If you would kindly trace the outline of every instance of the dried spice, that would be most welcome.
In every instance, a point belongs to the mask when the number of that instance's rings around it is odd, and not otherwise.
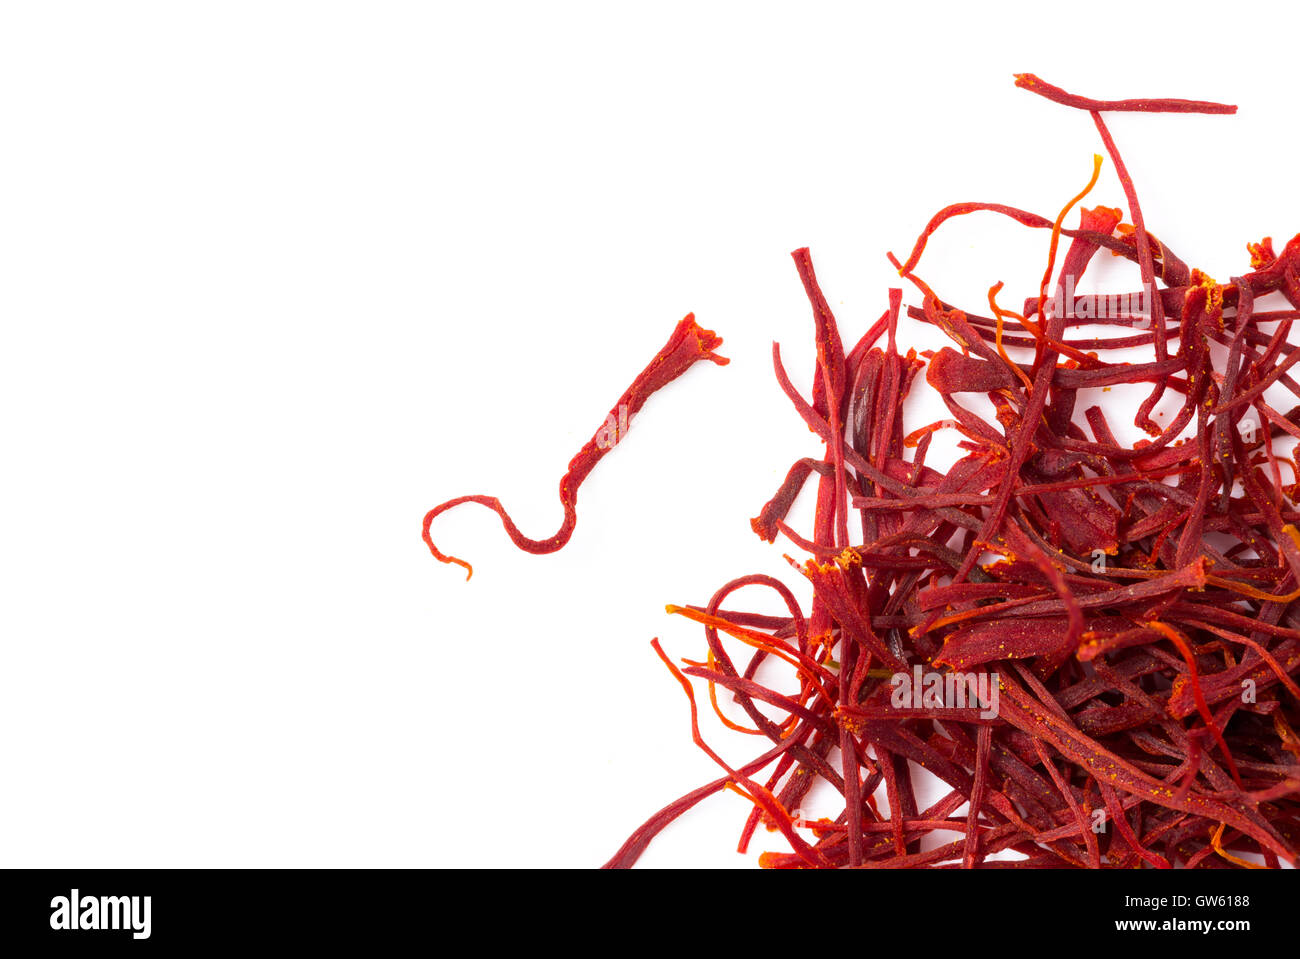
[[[497,513],[512,542],[522,550],[536,554],[545,554],[561,549],[569,540],[576,526],[576,499],[580,485],[615,443],[607,435],[607,427],[602,425],[571,461],[559,484],[559,498],[565,514],[561,527],[553,536],[543,540],[530,539],[521,532],[496,498],[478,494],[459,497],[441,504],[428,512],[423,520],[423,538],[434,557],[441,562],[459,565],[467,570],[467,579],[472,576],[472,566],[464,560],[441,553],[431,538],[431,523],[440,514],[463,503],[476,503],[487,507]],[[649,397],[675,379],[697,362],[707,360],[724,366],[729,360],[713,352],[723,341],[716,334],[697,325],[693,314],[688,314],[678,323],[668,341],[626,390],[607,416],[606,421],[626,425],[641,409]]]
[[[1052,218],[997,204],[961,203],[935,214],[897,270],[919,293],[919,305],[903,308],[903,291],[891,289],[885,313],[847,353],[806,248],[792,254],[813,311],[816,362],[811,399],[798,393],[773,346],[777,382],[825,449],[797,460],[750,526],[766,542],[783,536],[809,557],[789,564],[812,588],[808,612],[780,580],[755,574],[730,581],[703,605],[667,609],[704,627],[708,657],[676,666],[654,640],[654,650],[689,696],[692,738],[720,768],[721,776],[661,809],[633,833],[606,866],[631,867],[657,833],[704,798],[729,789],[753,804],[737,847],[744,853],[760,824],[783,834],[791,851],[760,856],[767,867],[1255,868],[1295,862],[1300,843],[1300,512],[1300,459],[1280,447],[1300,435],[1300,404],[1280,413],[1267,397],[1300,391],[1290,373],[1300,354],[1288,337],[1300,310],[1300,235],[1275,252],[1271,238],[1247,245],[1251,267],[1222,284],[1187,263],[1147,229],[1134,186],[1102,116],[1111,112],[1232,114],[1236,107],[1185,99],[1091,101],[1024,74],[1015,85],[1064,106],[1089,112],[1123,189],[1130,225],[1117,208],[1082,208],[1074,228],[1065,224],[1096,183],[1104,158],[1096,156],[1088,185]],[[1018,312],[999,305],[1000,281],[989,288],[986,315],[949,304],[917,273],[929,238],[950,218],[992,212],[1048,234],[1047,267]],[[429,523],[441,511],[468,500],[496,509],[516,545],[537,553],[560,548],[572,532],[575,491],[600,456],[588,443],[560,485],[566,524],[548,541],[523,538],[495,499],[465,496],[437,508],[424,521],[430,550]],[[691,325],[660,354],[621,402],[636,404],[699,359],[712,359],[716,337]],[[706,685],[711,708],[728,728],[769,741],[753,761],[732,766],[702,738],[692,678]],[[1101,250],[1136,264],[1142,290],[1079,295],[1077,284]],[[1117,384],[1150,385],[1133,421],[1147,436],[1130,446],[1117,440],[1104,393]],[[904,400],[921,375],[950,413],[937,423],[904,426]],[[956,348],[899,354],[898,329],[904,317],[942,329]],[[945,471],[926,461],[933,438],[944,429],[959,432],[960,458]],[[815,475],[817,489],[810,536],[787,525],[792,506]],[[744,612],[732,594],[760,589],[777,593],[784,615]],[[809,822],[800,811],[815,786],[843,811]],[[939,798],[923,809],[913,777],[920,768],[944,784]],[[757,679],[761,666],[779,661],[792,684],[780,690]],[[1178,401],[1168,424],[1152,420],[1166,395]],[[1118,336],[1086,336],[1079,326],[1119,326]],[[744,714],[726,716],[718,689]],[[987,397],[991,418],[963,396]],[[1291,308],[1257,308],[1271,294]]]

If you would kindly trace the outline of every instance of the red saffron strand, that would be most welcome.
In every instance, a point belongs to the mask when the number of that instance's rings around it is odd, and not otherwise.
[[[442,553],[435,545],[430,534],[431,524],[438,515],[463,503],[476,503],[487,507],[497,513],[509,537],[516,546],[529,553],[544,554],[561,549],[569,540],[577,523],[576,502],[579,487],[612,446],[606,434],[607,427],[603,424],[571,461],[559,484],[559,497],[565,516],[558,531],[550,537],[540,540],[531,539],[522,533],[496,498],[482,495],[463,496],[448,501],[430,510],[423,520],[423,539],[436,560],[461,566],[467,570],[467,579],[472,576],[472,566],[464,560]],[[639,411],[653,394],[684,373],[697,362],[704,360],[725,366],[730,360],[713,352],[723,341],[716,334],[697,325],[693,314],[689,314],[678,323],[668,341],[626,390],[608,414],[616,422],[626,422]]]
[[[1063,105],[1092,112],[1159,112],[1180,113],[1235,114],[1237,106],[1213,102],[1177,99],[1133,99],[1110,101],[1100,101],[1071,94],[1042,80],[1032,73],[1015,74],[1015,86]]]

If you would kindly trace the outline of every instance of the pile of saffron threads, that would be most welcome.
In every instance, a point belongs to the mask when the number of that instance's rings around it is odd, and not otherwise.
[[[776,380],[824,449],[799,461],[750,525],[769,543],[781,534],[810,557],[790,565],[811,584],[814,599],[807,615],[785,583],[764,574],[734,578],[703,604],[667,608],[704,626],[707,658],[675,664],[654,640],[653,649],[688,695],[693,738],[722,774],[663,808],[632,833],[606,867],[630,867],[662,828],[705,798],[729,789],[753,804],[737,846],[744,853],[759,825],[782,834],[791,851],[760,855],[763,867],[1255,868],[1294,864],[1300,841],[1300,558],[1300,461],[1275,449],[1276,440],[1300,436],[1300,405],[1280,412],[1264,396],[1300,389],[1288,372],[1300,357],[1288,334],[1300,314],[1300,234],[1277,253],[1270,239],[1247,245],[1251,267],[1223,284],[1191,267],[1146,229],[1134,186],[1102,117],[1117,111],[1231,114],[1232,105],[1169,99],[1099,101],[1078,97],[1025,73],[1016,86],[1090,115],[1124,190],[1131,225],[1116,208],[1080,208],[1073,229],[1064,223],[1098,178],[1099,155],[1088,187],[1053,219],[997,204],[962,203],[936,213],[897,270],[921,295],[906,316],[940,328],[955,344],[923,357],[896,349],[904,293],[890,289],[888,309],[847,353],[806,248],[792,254],[813,310],[817,361],[811,399],[795,390],[773,345]],[[945,302],[916,272],[929,238],[947,219],[981,210],[1050,234],[1046,271],[1019,313],[999,305],[995,283],[984,307],[970,312]],[[560,549],[574,531],[577,489],[608,448],[597,431],[559,482],[565,519],[558,533],[544,541],[524,537],[495,498],[468,495],[434,508],[424,520],[424,540],[437,559],[470,567],[434,546],[429,525],[440,512],[469,501],[493,508],[518,547],[537,554]],[[610,413],[636,412],[650,395],[703,359],[723,365],[718,337],[687,316]],[[1136,263],[1148,294],[1066,297],[1102,250]],[[723,724],[766,741],[756,758],[734,767],[704,742],[692,680],[699,681]],[[1134,421],[1148,436],[1129,447],[1117,440],[1100,394],[1114,384],[1151,384]],[[903,400],[922,370],[951,418],[910,429],[903,423]],[[931,440],[941,428],[960,432],[960,457],[946,473],[925,463]],[[817,781],[843,799],[843,812],[811,821],[795,817]],[[786,525],[791,505],[815,475],[816,505],[811,536]],[[745,588],[775,592],[784,615],[746,613],[731,597]],[[760,666],[774,659],[788,664],[798,686],[781,692],[755,680]],[[939,799],[921,808],[913,776],[919,766],[942,783]],[[1093,323],[1122,328],[1113,337],[1071,337],[1069,328]],[[1179,402],[1178,415],[1162,427],[1150,415],[1167,394]],[[996,423],[962,404],[963,393],[988,396]],[[742,721],[726,717],[718,702],[719,687],[740,707]],[[1152,351],[1147,363],[1106,360],[1133,348]],[[1259,308],[1270,293],[1291,309]],[[1226,348],[1226,363],[1214,363],[1210,343]]]

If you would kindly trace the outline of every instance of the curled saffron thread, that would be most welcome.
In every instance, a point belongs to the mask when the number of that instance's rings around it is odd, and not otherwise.
[[[714,712],[723,725],[727,728],[740,733],[750,735],[763,735],[761,730],[743,726],[734,722],[725,716],[717,700],[716,683],[713,679],[708,679],[707,684],[709,699]],[[706,668],[712,671],[715,666],[715,661],[711,649],[707,656]]]
[[[531,539],[520,531],[497,498],[480,495],[463,496],[448,501],[430,510],[423,520],[422,537],[434,558],[444,563],[459,565],[467,570],[467,580],[472,576],[472,566],[462,559],[442,553],[434,544],[430,532],[431,523],[440,514],[465,503],[476,503],[496,512],[512,542],[522,550],[535,554],[545,554],[561,549],[569,540],[577,523],[576,501],[579,488],[596,465],[613,447],[607,426],[608,422],[625,423],[640,410],[653,394],[684,373],[697,362],[704,360],[725,366],[730,360],[713,352],[723,341],[714,332],[697,326],[693,312],[678,323],[668,341],[632,383],[612,408],[605,422],[573,458],[559,484],[559,497],[564,513],[562,524],[553,536],[541,540]]]
[[[1247,869],[1263,869],[1262,865],[1245,860],[1226,851],[1222,845],[1222,836],[1227,825],[1221,822],[1211,835],[1212,847],[1217,854],[1229,862]]]
[[[996,348],[998,353],[1007,365],[1018,377],[1024,385],[1027,391],[1033,390],[1033,382],[1020,366],[1012,362],[1005,350],[1003,344],[1003,318],[1014,318],[1029,330],[1030,326],[1022,315],[1001,309],[996,301],[996,295],[1003,287],[1003,283],[999,281],[988,291],[988,300],[990,307],[994,314],[996,323]],[[1036,331],[1036,327],[1030,330],[1037,338],[1042,339],[1040,330]]]

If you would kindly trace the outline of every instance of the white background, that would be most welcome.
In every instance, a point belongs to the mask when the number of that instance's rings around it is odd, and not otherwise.
[[[796,458],[819,450],[774,383],[768,352],[776,338],[801,389],[812,381],[811,315],[787,253],[808,244],[849,346],[882,311],[895,277],[883,253],[905,254],[931,213],[954,200],[997,200],[1051,215],[1085,183],[1100,142],[1088,117],[1013,88],[1023,70],[1090,97],[1182,96],[1240,103],[1237,117],[1115,115],[1110,125],[1137,183],[1150,229],[1220,280],[1248,268],[1244,243],[1300,230],[1294,81],[1296,5],[680,4],[220,3],[6,4],[0,17],[0,389],[4,463],[0,518],[0,863],[13,866],[598,865],[654,810],[717,773],[690,743],[685,700],[648,645],[658,635],[673,656],[703,657],[699,628],[663,613],[664,603],[703,603],[724,580],[756,570],[797,578],[747,524]],[[700,366],[655,398],[581,494],[577,533],[565,551],[539,558],[514,551],[493,515],[473,506],[439,518],[436,540],[477,564],[473,581],[432,561],[418,535],[425,510],[463,492],[497,494],[527,533],[544,538],[559,525],[556,480],[618,396],[688,310],[724,336],[730,367]],[[1037,290],[1047,238],[986,215],[942,231],[920,268],[945,297],[977,308],[996,279],[1009,306]],[[648,850],[645,865],[753,865],[733,852],[746,804],[728,793],[699,806]],[[1089,203],[1126,206],[1109,162]],[[736,763],[759,751],[750,737],[709,736]],[[934,333],[905,325],[903,346],[936,347]],[[1113,266],[1114,290],[1134,288],[1136,270]]]

